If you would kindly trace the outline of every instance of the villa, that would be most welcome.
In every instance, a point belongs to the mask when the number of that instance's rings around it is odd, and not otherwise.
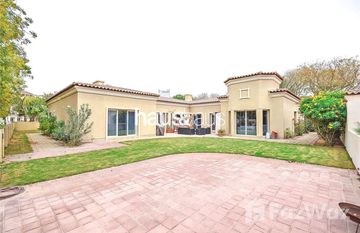
[[[283,138],[285,130],[294,131],[294,123],[299,117],[299,98],[288,90],[279,88],[284,78],[275,72],[259,72],[255,73],[226,79],[224,83],[227,87],[227,94],[217,98],[201,100],[193,100],[191,95],[185,95],[185,100],[179,100],[171,98],[163,97],[158,94],[123,88],[108,85],[101,81],[96,81],[92,84],[76,82],[68,86],[47,100],[50,110],[61,120],[66,120],[67,116],[66,110],[68,106],[77,110],[83,104],[88,104],[92,110],[91,121],[95,122],[90,136],[95,139],[107,139],[123,137],[147,137],[175,132],[189,134],[196,134],[217,133],[221,128],[227,135],[236,136],[242,136],[263,137],[276,134],[278,138]]]

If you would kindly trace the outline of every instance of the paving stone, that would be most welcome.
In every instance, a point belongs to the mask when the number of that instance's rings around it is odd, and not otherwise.
[[[307,232],[354,232],[356,226],[343,217],[337,203],[346,200],[360,200],[360,192],[356,189],[360,184],[354,171],[321,166],[300,164],[277,160],[246,156],[223,154],[183,154],[168,156],[45,182],[25,186],[26,192],[12,198],[0,201],[0,227],[7,232],[62,232],[79,233],[103,232],[158,233],[166,232],[179,233],[206,232],[215,233],[234,232],[292,232],[296,233]],[[339,219],[329,219],[335,214],[339,215]]]

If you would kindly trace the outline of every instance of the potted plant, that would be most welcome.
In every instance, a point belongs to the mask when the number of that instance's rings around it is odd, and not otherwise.
[[[171,126],[167,126],[166,129],[166,133],[174,133],[175,132],[173,128]]]

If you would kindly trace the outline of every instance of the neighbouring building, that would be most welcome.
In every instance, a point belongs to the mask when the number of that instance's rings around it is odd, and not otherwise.
[[[10,108],[10,113],[5,119],[6,123],[9,124],[15,122],[25,122],[30,121],[30,117],[27,116],[16,111],[15,105]],[[32,96],[37,96],[27,91],[23,90],[21,93],[21,100],[23,101],[25,97]]]
[[[83,104],[88,104],[92,110],[92,115],[90,121],[94,122],[91,134],[91,138],[97,138],[107,139],[125,137],[144,137],[167,134],[166,132],[176,132],[185,127],[198,129],[205,128],[211,133],[215,133],[222,129],[227,135],[235,136],[264,137],[267,133],[276,132],[279,138],[283,138],[285,130],[294,131],[294,122],[299,116],[299,98],[288,90],[279,88],[283,79],[277,72],[259,72],[257,73],[229,78],[224,82],[227,87],[227,94],[213,99],[193,100],[191,95],[186,95],[184,101],[161,96],[157,94],[107,85],[102,80],[91,83],[74,82],[47,100],[50,109],[59,119],[66,120],[67,116],[66,111],[67,106],[77,110]],[[159,132],[159,125],[167,129]]]

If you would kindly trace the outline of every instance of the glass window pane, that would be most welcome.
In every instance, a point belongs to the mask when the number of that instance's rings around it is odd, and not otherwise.
[[[247,135],[256,135],[256,111],[247,111]]]
[[[108,112],[108,130],[107,135],[110,136],[116,136],[116,120],[117,110],[109,109]]]
[[[128,114],[128,134],[131,135],[135,134],[135,112],[133,111],[129,111]]]
[[[127,111],[125,110],[118,110],[118,136],[122,136],[127,135]]]
[[[266,136],[266,134],[268,131],[268,112],[269,114],[268,110],[264,110],[263,113],[263,136]]]
[[[236,128],[237,134],[244,135],[245,135],[245,112],[243,111],[241,112],[237,112],[236,115],[236,125],[237,123]]]

